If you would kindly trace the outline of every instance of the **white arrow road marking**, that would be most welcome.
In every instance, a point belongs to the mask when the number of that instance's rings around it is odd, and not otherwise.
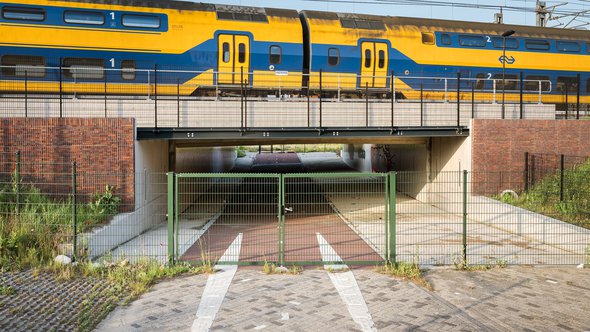
[[[330,279],[340,295],[353,319],[360,327],[364,331],[377,331],[367,306],[360,289],[352,272],[347,270],[347,272],[329,273]],[[343,260],[340,257],[320,233],[316,233],[319,246],[323,261],[338,262]],[[340,264],[338,265],[324,265],[324,269],[347,269],[346,265]]]
[[[209,331],[217,313],[219,311],[228,289],[233,279],[238,267],[237,265],[217,265],[213,268],[219,271],[209,276],[196,314],[196,318],[193,323],[191,330],[193,332]],[[225,252],[219,261],[238,261],[243,233],[239,234]]]

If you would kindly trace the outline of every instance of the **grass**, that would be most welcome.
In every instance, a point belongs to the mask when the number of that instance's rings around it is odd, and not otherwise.
[[[319,152],[331,152],[340,153],[343,145],[337,144],[307,144],[303,145],[299,144],[300,145],[273,145],[273,152],[294,152],[298,153]],[[259,152],[259,146],[239,146],[237,149],[238,157],[244,156],[246,151],[249,152]],[[263,146],[263,152],[270,152],[270,146]]]
[[[396,263],[386,263],[375,268],[376,272],[396,277],[405,280],[410,281],[420,286],[429,290],[433,290],[432,286],[428,282],[424,277],[418,265],[414,263],[409,263],[400,262]]]
[[[38,188],[17,184],[13,179],[12,183],[0,187],[0,271],[17,270],[48,265],[57,254],[62,253],[63,248],[71,247],[73,232],[73,205],[71,199],[60,200],[41,193]],[[77,232],[81,233],[106,222],[116,213],[120,199],[113,195],[113,186],[106,186],[104,193],[94,195],[93,199],[88,203],[77,204]],[[80,244],[78,257],[84,257],[84,247]],[[71,256],[71,252],[66,254]]]
[[[265,260],[262,272],[266,274],[287,274],[296,275],[300,274],[303,270],[302,266],[298,266],[292,265],[294,266],[288,267],[278,266],[274,263],[269,262]]]
[[[486,262],[482,264],[470,264],[465,260],[454,255],[453,260],[453,264],[456,270],[463,271],[485,271],[490,270],[496,268],[503,268],[507,267],[508,263],[506,260],[501,259],[497,258],[493,259],[490,257],[486,257]]]
[[[528,191],[523,193],[517,197],[510,195],[503,195],[496,198],[506,203],[548,216],[556,218],[569,223],[590,229],[590,159],[587,162],[574,168],[564,172],[563,201],[560,200],[561,180],[561,174],[558,172],[545,178],[531,187]]]
[[[8,296],[13,295],[17,292],[16,291],[13,287],[4,285],[0,285],[0,296]]]

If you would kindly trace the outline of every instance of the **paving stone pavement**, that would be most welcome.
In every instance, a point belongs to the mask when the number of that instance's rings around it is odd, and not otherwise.
[[[428,331],[590,331],[590,270],[570,267],[552,268],[510,267],[508,268],[469,272],[445,268],[437,268],[426,272],[426,278],[434,286],[434,291],[429,291],[411,283],[376,273],[370,269],[354,269],[353,271],[378,331],[403,331],[407,330]],[[260,268],[239,268],[210,330],[222,331],[358,331],[359,327],[355,324],[331,282],[327,271],[311,268],[298,275],[265,275]],[[206,274],[163,281],[129,306],[118,308],[98,326],[98,331],[190,331],[207,278]]]

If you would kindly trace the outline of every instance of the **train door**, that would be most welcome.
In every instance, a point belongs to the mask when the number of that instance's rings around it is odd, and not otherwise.
[[[218,39],[218,84],[239,84],[242,70],[244,74],[244,80],[247,82],[249,67],[250,48],[248,36],[239,35],[219,34]]]
[[[378,42],[361,42],[361,71],[360,88],[366,87],[368,85],[369,88],[386,88],[388,72],[388,47],[386,43]]]

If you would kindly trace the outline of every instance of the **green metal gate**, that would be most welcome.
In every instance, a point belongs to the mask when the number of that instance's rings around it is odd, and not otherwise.
[[[283,265],[317,265],[333,263],[343,263],[351,265],[372,265],[395,258],[395,213],[393,189],[395,179],[393,174],[361,173],[273,174],[168,174],[168,253],[171,262],[178,261],[198,262],[207,261],[223,264],[255,265],[271,262]]]

